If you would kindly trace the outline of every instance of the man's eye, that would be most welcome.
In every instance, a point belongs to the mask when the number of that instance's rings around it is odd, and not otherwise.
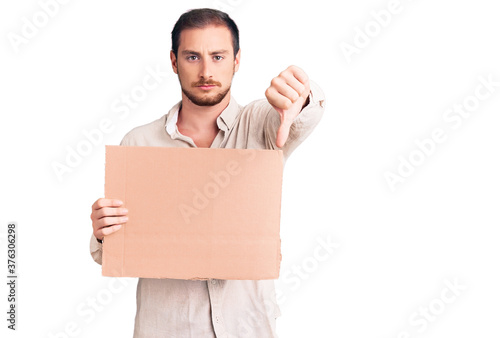
[[[189,56],[186,58],[190,61],[195,61],[199,58],[197,56],[193,55]]]
[[[216,61],[220,61],[224,58],[222,56],[216,55],[215,57],[214,55],[214,58]]]

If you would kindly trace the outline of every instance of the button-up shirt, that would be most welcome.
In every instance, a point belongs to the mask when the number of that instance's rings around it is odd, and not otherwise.
[[[137,310],[135,319],[134,338],[174,337],[178,338],[223,337],[227,338],[242,337],[276,337],[276,318],[280,316],[280,310],[277,304],[274,285],[274,280],[191,280],[140,278],[137,285]],[[279,115],[265,99],[255,101],[245,106],[241,106],[231,97],[229,104],[217,118],[218,133],[210,148],[271,149],[278,149],[275,142],[280,120]],[[176,124],[181,105],[180,101],[166,114],[157,120],[145,125],[135,128],[125,135],[120,145],[129,146],[196,147],[192,139],[180,133]],[[290,154],[312,131],[319,121],[324,111],[324,94],[318,86],[311,81],[311,91],[308,104],[294,120],[287,141],[282,149],[285,161]],[[102,246],[92,233],[90,244],[90,251],[93,258],[97,263],[102,264]]]

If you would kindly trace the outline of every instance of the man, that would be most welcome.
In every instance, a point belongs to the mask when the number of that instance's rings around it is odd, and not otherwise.
[[[160,119],[132,130],[122,140],[121,145],[130,146],[200,147],[222,148],[283,149],[285,159],[308,136],[319,121],[324,109],[324,96],[320,89],[308,80],[307,75],[299,67],[291,66],[271,81],[271,85],[266,92],[267,100],[255,101],[244,107],[239,106],[231,95],[231,81],[240,64],[239,31],[233,20],[225,13],[210,9],[198,9],[182,14],[172,32],[172,50],[170,56],[173,70],[178,76],[182,90],[182,100]],[[207,281],[139,278],[137,289],[137,311],[135,321],[134,337],[276,337],[275,322],[280,313],[277,305],[273,280],[221,280],[211,279]],[[98,199],[92,207],[93,232],[90,246],[92,258],[102,265],[102,242],[105,236],[121,229],[127,223],[127,210],[121,201],[110,199]]]

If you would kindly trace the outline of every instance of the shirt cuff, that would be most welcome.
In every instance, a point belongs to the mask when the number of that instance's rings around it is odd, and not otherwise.
[[[325,105],[325,95],[321,88],[314,82],[310,80],[310,87],[309,102],[294,119],[290,128],[290,134],[294,134],[296,129],[301,130],[312,122],[309,120],[315,120],[315,118],[311,118],[310,114],[318,114],[318,107],[321,115]],[[288,136],[293,138],[293,135]],[[314,124],[318,123],[316,121]]]
[[[325,95],[321,88],[314,82],[310,80],[310,86],[309,103],[301,110],[304,110],[309,107],[314,105],[318,105],[324,108]]]
[[[94,234],[92,234],[90,242],[90,252],[92,257],[96,263],[101,264],[102,264],[102,250],[103,244],[99,243],[96,238]]]

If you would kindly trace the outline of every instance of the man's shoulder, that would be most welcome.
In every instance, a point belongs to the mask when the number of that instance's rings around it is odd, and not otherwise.
[[[267,100],[268,99],[258,99],[249,103],[242,107],[241,108],[241,117],[254,118],[259,118],[263,116],[268,114],[273,108],[272,107]]]
[[[146,124],[136,127],[131,130],[124,136],[122,140],[121,145],[128,146],[146,146],[154,142],[159,139],[166,137],[166,133],[165,126],[167,113],[156,120]]]
[[[263,98],[259,99],[252,101],[243,107],[243,110],[251,110],[249,111],[256,110],[262,110],[267,111],[271,108],[272,108],[267,99]]]

